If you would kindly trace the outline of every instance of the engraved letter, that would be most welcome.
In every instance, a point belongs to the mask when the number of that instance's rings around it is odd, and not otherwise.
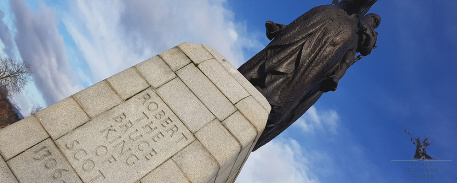
[[[147,103],[145,102],[151,98],[151,97],[149,93],[146,93],[146,94],[139,98],[142,102],[143,104]]]
[[[136,164],[134,163],[140,159],[136,156],[137,155],[132,154],[126,159],[126,164],[130,166],[134,164]]]
[[[97,156],[105,156],[107,154],[108,150],[109,149],[105,146],[101,145],[97,147],[96,146],[95,152]]]
[[[113,118],[115,121],[115,122],[119,123],[124,122],[122,121],[126,119],[126,114],[124,113],[121,114]]]
[[[82,167],[83,170],[88,172],[92,170],[94,170],[92,169],[96,166],[95,165],[94,161],[93,161],[89,159],[88,159],[84,161]]]
[[[153,132],[159,128],[151,126],[153,125],[153,124],[152,120],[151,122],[143,126],[142,128],[145,129],[146,133],[149,134]]]
[[[137,128],[135,131],[129,134],[129,139],[133,141],[131,142],[134,142],[141,138],[142,136],[142,134],[138,133],[139,131]],[[133,134],[137,134],[136,136]]]
[[[83,149],[80,149],[76,150],[76,151],[73,156],[75,160],[79,160],[78,161],[85,157],[88,153]]]
[[[147,107],[149,111],[154,111],[158,109],[158,104],[154,102],[150,102]]]
[[[170,123],[174,122],[168,117],[168,118],[161,122],[161,124],[163,127],[167,127]]]
[[[166,130],[166,132],[170,134],[170,137],[173,137],[176,131],[177,132],[178,131],[178,127],[175,125],[172,126],[172,127]]]
[[[57,163],[56,159],[52,158],[51,158],[47,160],[46,161],[44,165],[46,169],[50,169],[54,168],[57,164]]]
[[[74,140],[70,143],[72,144],[68,144],[68,142],[65,146],[68,150],[72,150],[76,145],[79,145],[79,141],[75,140]]]
[[[161,111],[154,115],[154,118],[158,120],[162,119],[163,116],[165,116],[165,113],[162,109]]]
[[[145,158],[148,160],[151,160],[157,153],[153,148],[152,151],[146,155],[145,154]]]
[[[99,172],[99,174],[97,176],[90,180],[90,182],[93,182],[97,180],[101,177],[103,177],[104,180],[105,178],[105,177],[101,171],[102,170],[98,170]]]
[[[162,137],[164,137],[163,133],[161,132],[157,133],[159,134],[154,135],[152,139],[153,139],[154,142],[158,142]]]
[[[139,142],[138,146],[137,146],[139,151],[143,151],[150,146],[149,142],[145,141],[140,141],[142,142]]]

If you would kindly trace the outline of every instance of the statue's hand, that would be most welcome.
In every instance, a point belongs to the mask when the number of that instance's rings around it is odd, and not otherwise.
[[[320,84],[320,89],[322,92],[335,91],[337,88],[338,83],[339,79],[336,75],[331,75],[333,76],[328,77],[322,81],[321,86]]]

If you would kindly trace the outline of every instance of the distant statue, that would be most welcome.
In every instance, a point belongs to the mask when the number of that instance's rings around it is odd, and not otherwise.
[[[416,153],[415,151],[414,159],[419,159],[423,160],[426,159],[435,159],[428,155],[426,151],[427,146],[429,146],[431,142],[428,141],[429,138],[427,137],[422,141],[421,141],[419,136],[416,138],[412,135],[405,129],[404,128],[405,133],[406,133],[411,136],[411,139],[410,139],[413,144],[416,145]]]
[[[315,7],[298,18],[288,25],[283,25],[270,21],[266,21],[266,33],[268,39],[272,40],[266,47],[238,69],[268,100],[272,108],[268,119],[266,128],[255,146],[254,151],[274,138],[282,132],[306,112],[320,97],[324,92],[335,91],[340,80],[351,65],[370,53],[376,47],[377,33],[374,29],[380,25],[380,16],[376,14],[366,14],[371,7],[377,0],[343,0],[340,2],[334,1],[334,5],[326,5]],[[361,54],[356,56],[357,52]]]

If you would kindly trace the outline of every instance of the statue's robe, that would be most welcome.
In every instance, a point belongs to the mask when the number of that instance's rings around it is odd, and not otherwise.
[[[283,27],[270,43],[266,47],[238,69],[267,99],[272,107],[266,127],[255,147],[254,150],[265,144],[281,133],[307,111],[319,98],[323,92],[319,90],[323,80],[336,73],[344,73],[348,66],[354,62],[358,39],[357,30],[359,19],[357,14],[348,15],[346,11],[335,5],[322,5],[314,8],[299,17],[288,25]],[[340,66],[346,61],[345,67]],[[343,72],[339,71],[344,68]]]

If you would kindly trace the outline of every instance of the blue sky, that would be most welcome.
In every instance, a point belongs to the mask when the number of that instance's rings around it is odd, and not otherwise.
[[[272,142],[252,154],[237,182],[437,182],[454,182],[457,177],[457,148],[453,139],[457,139],[457,98],[455,94],[457,89],[457,60],[454,55],[457,50],[457,1],[451,0],[425,1],[401,0],[379,0],[369,12],[381,14],[382,20],[378,30],[378,48],[351,67],[339,84],[337,91],[324,94],[316,104],[290,128]],[[23,60],[31,65],[33,70],[33,80],[22,93],[13,97],[26,117],[34,105],[48,106],[116,73],[183,42],[193,42],[210,45],[220,52],[235,66],[239,66],[268,44],[264,28],[265,21],[270,20],[280,23],[287,24],[313,7],[331,3],[331,0],[284,0],[280,1],[264,0],[215,0],[135,1],[127,3],[123,1],[50,1],[17,0],[0,2],[0,55]],[[454,160],[450,162],[432,162],[432,168],[439,168],[432,179],[413,178],[410,173],[405,172],[405,168],[413,168],[410,162],[394,162],[390,160],[408,160],[414,157],[415,148],[403,128],[409,129],[414,136],[431,137],[432,143],[427,149],[428,154],[440,160]]]

